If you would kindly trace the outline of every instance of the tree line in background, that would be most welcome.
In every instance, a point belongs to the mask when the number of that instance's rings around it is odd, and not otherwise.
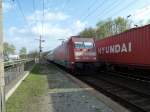
[[[4,48],[3,52],[4,54],[4,58],[8,58],[10,54],[11,55],[16,55],[16,49],[14,45],[12,44],[7,43],[9,42],[4,42],[3,46]],[[19,51],[19,56],[21,59],[25,59],[30,56],[30,57],[34,57],[37,56],[37,52],[35,51],[33,51],[28,54],[27,53],[27,49],[24,47],[22,47]]]
[[[78,34],[82,37],[94,37],[98,39],[102,39],[112,35],[120,33],[130,28],[130,21],[121,17],[119,17],[113,20],[110,18],[107,19],[99,22],[96,24],[96,28],[86,28]]]
[[[4,48],[4,52],[3,50],[5,56],[6,55],[12,55],[16,54],[16,49],[14,45],[12,44],[7,43],[9,42],[4,42],[3,46]],[[27,49],[24,47],[22,47],[19,52],[19,55],[26,55],[27,53]]]
[[[33,51],[29,51],[31,52],[27,53],[27,49],[24,47],[22,47],[19,51],[19,55],[20,59],[33,58],[38,58],[39,54],[39,52],[35,50]],[[9,42],[4,42],[3,44],[4,50],[3,49],[4,57],[4,58],[8,58],[10,54],[11,55],[16,55],[16,49],[14,45],[12,44],[7,43]],[[5,59],[3,60],[8,60],[6,59]]]
[[[90,28],[92,27],[86,28],[78,34],[82,37],[87,37],[91,38],[94,37],[98,39],[101,39],[109,37],[109,36],[117,34],[125,31],[131,28],[131,25],[133,21],[120,17],[119,17],[115,19],[113,19],[109,18],[105,20],[101,21],[96,24],[96,28]],[[143,24],[144,23],[140,21],[139,23],[141,27]],[[149,19],[147,23],[148,23],[149,25],[150,21]]]
[[[16,50],[15,46],[12,44],[10,44],[6,42],[5,41],[3,45],[4,49],[4,52],[3,50],[4,54],[5,55],[15,54],[15,50]]]

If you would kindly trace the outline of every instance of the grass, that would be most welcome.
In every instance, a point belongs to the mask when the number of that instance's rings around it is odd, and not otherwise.
[[[36,65],[29,75],[22,83],[15,92],[8,100],[6,103],[6,112],[28,112],[29,109],[35,106],[34,103],[37,102],[38,102],[39,98],[40,97],[44,94],[45,94],[47,90],[46,86],[47,88],[47,80],[45,75],[41,75],[40,73],[41,67],[40,69],[40,65]]]

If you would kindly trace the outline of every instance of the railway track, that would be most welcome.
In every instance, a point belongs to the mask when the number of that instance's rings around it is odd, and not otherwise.
[[[74,75],[76,77],[86,83],[90,85],[102,93],[109,97],[115,101],[119,103],[133,112],[150,112],[150,86],[149,79],[145,77],[145,79],[142,78],[135,75],[129,74],[128,73],[116,72],[100,71],[102,72],[96,73],[91,75],[91,73],[86,74]]]
[[[140,93],[145,94],[145,96],[150,96],[150,82],[148,81],[149,79],[145,77],[145,79],[142,79],[144,78],[140,76],[139,78],[138,75],[133,74],[135,75],[130,74],[132,73],[128,74],[129,73],[116,72],[110,71],[112,72],[101,71],[102,77],[103,78],[104,78],[113,82],[114,83],[120,84],[120,85],[131,89]]]
[[[150,74],[146,73],[135,73],[121,72],[120,71],[114,72],[112,71],[108,73],[115,75],[117,74],[117,75],[125,78],[129,78],[135,80],[147,83],[150,83]],[[149,75],[144,75],[147,74]]]
[[[102,72],[100,76],[96,75],[92,76],[92,77],[88,75],[86,76],[80,76],[76,77],[78,78],[92,86],[96,89],[103,93],[109,97],[110,97],[114,100],[118,102],[122,105],[130,109],[131,111],[136,112],[150,112],[150,97],[149,93],[145,92],[142,91],[146,89],[143,88],[143,90],[138,90],[138,87],[134,88],[132,88],[136,86],[136,84],[132,87],[130,87],[130,81],[129,84],[127,83],[130,79],[131,81],[130,77],[126,83],[122,81],[123,79],[125,80],[127,80],[127,78],[121,77],[122,79],[121,81],[119,77],[119,79],[118,81],[114,80],[117,75],[114,78],[114,74],[112,79],[112,77],[109,77],[110,73]]]

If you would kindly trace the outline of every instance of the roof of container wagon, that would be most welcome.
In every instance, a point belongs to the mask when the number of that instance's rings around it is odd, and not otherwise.
[[[147,25],[139,27],[132,28],[121,33],[113,35],[107,36],[106,38],[102,39],[96,39],[96,41],[100,40],[98,41],[105,40],[109,39],[109,37],[118,38],[118,36],[132,31],[145,28],[145,27],[149,27],[150,29],[150,24]]]
[[[94,39],[93,38],[89,38],[77,36],[72,36],[71,38],[73,42],[78,42],[83,41],[87,42],[85,41],[90,42],[94,42]]]

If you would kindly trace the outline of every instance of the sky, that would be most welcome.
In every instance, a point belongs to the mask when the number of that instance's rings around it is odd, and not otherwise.
[[[133,20],[133,24],[141,24],[141,23],[145,24],[150,18],[150,0],[14,0],[3,0],[3,15],[4,37],[4,41],[5,41],[16,46],[16,52],[18,52],[22,47],[26,47],[28,52],[38,50],[39,41],[38,40],[40,35],[42,35],[42,39],[46,41],[42,43],[43,51],[48,51],[53,49],[61,43],[60,39],[64,39],[67,40],[70,36],[79,34],[79,32],[88,27],[95,27],[98,22],[104,20],[108,18],[112,18],[113,19],[119,16],[126,18],[129,14],[131,17],[127,19]],[[45,2],[43,6],[43,1]],[[44,16],[43,14],[44,11]]]

